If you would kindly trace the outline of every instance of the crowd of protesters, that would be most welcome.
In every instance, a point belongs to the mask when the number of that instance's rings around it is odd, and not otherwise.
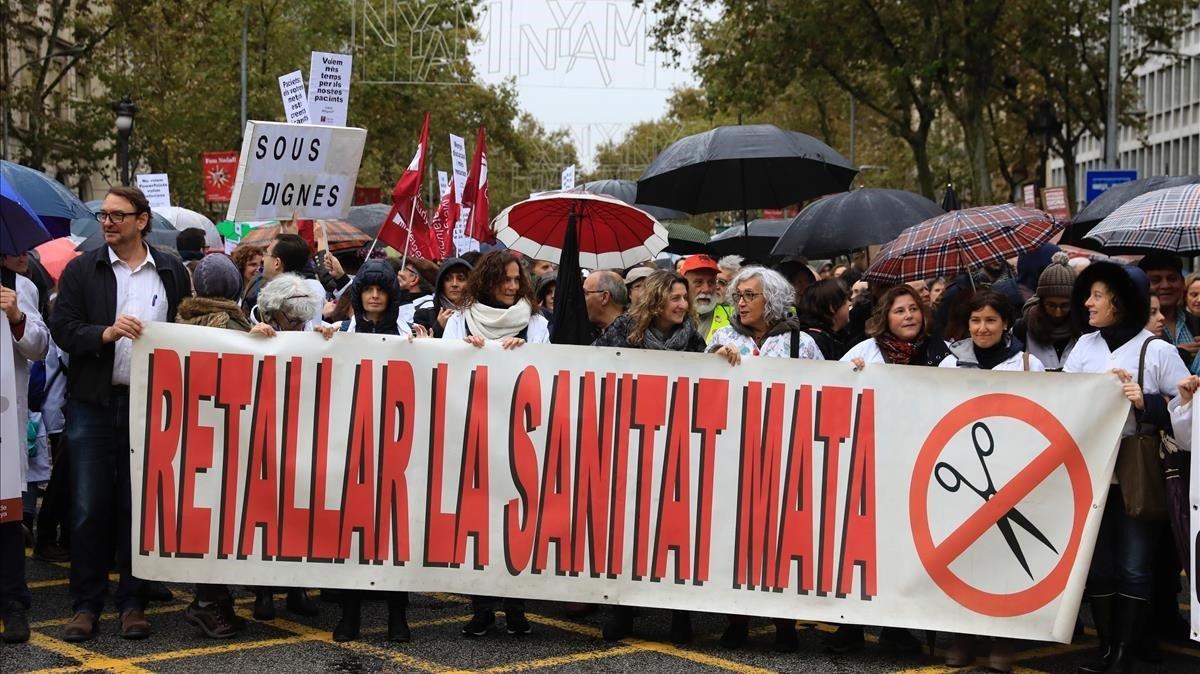
[[[29,639],[23,547],[30,545],[36,558],[69,563],[72,612],[61,633],[65,641],[86,641],[98,635],[112,568],[119,574],[114,598],[122,638],[141,639],[152,635],[145,605],[169,590],[133,576],[130,563],[129,391],[132,344],[151,320],[246,332],[267,340],[281,331],[319,331],[329,340],[345,332],[463,340],[479,348],[492,341],[514,352],[528,343],[550,343],[558,278],[555,265],[497,249],[432,263],[332,255],[294,234],[281,234],[265,248],[241,245],[229,255],[188,250],[181,256],[145,244],[151,207],[137,188],[114,187],[107,193],[98,214],[107,245],[73,260],[54,281],[28,255],[4,256],[0,308],[11,329],[17,379],[20,417],[29,420],[30,455],[23,522],[0,525],[0,620],[4,642]],[[864,282],[856,266],[828,264],[815,269],[799,259],[767,267],[698,255],[588,273],[581,286],[595,346],[709,354],[734,366],[755,357],[841,361],[856,369],[885,364],[1052,373],[1113,373],[1131,406],[1123,436],[1148,427],[1174,438],[1171,448],[1188,450],[1187,426],[1200,368],[1200,275],[1185,276],[1180,258],[1156,253],[1133,265],[1073,259],[1050,244],[1018,259],[1015,272],[1002,261],[954,279],[933,278],[891,287]],[[1129,517],[1114,481],[1103,514],[1086,590],[1101,648],[1087,672],[1127,670],[1135,660],[1155,662],[1157,641],[1188,636],[1176,603],[1180,571],[1165,524]],[[226,586],[199,584],[184,617],[210,638],[233,637],[245,627]],[[333,640],[358,639],[362,600],[378,596],[388,604],[387,639],[409,641],[406,592],[338,591],[341,614]],[[522,598],[473,596],[473,613],[461,634],[480,637],[495,627],[497,608],[505,612],[505,631],[514,636],[531,632]],[[617,605],[606,617],[603,638],[616,641],[634,633],[635,608]],[[864,627],[841,624],[824,644],[834,654],[864,648]],[[948,666],[969,665],[978,646],[970,635],[955,635],[945,655]],[[884,628],[879,642],[901,652],[919,652],[922,643],[906,629]],[[731,614],[721,644],[736,649],[748,640],[750,618]],[[794,619],[775,619],[775,646],[782,652],[799,648]],[[1009,640],[989,640],[989,666],[1009,672],[1014,652]],[[273,620],[277,588],[257,587],[254,619]],[[302,588],[289,588],[285,609],[300,616],[320,610]],[[681,644],[693,639],[689,613],[672,610],[670,639]]]

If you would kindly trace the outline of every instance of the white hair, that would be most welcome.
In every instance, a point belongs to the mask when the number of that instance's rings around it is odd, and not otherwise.
[[[318,296],[304,279],[293,273],[283,273],[267,283],[259,292],[257,302],[258,313],[260,317],[269,317],[274,311],[279,311],[291,320],[309,320],[323,304],[322,298]]]
[[[727,255],[720,258],[717,262],[718,267],[723,271],[733,274],[737,274],[742,268],[744,258],[739,255]]]
[[[743,268],[731,279],[727,292],[732,296],[741,284],[753,279],[759,279],[765,303],[764,310],[764,321],[769,326],[787,318],[795,301],[795,289],[785,277],[776,271],[760,266],[749,266]]]

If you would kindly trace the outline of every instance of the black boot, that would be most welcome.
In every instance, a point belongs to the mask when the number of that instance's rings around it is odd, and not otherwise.
[[[14,644],[27,642],[30,637],[30,630],[26,615],[26,610],[23,605],[15,601],[10,601],[7,606],[0,606],[0,622],[3,622],[4,629],[0,634],[0,638],[6,643]]]
[[[361,619],[361,597],[358,592],[348,591],[343,591],[340,596],[341,618],[333,630],[332,637],[335,642],[346,642],[358,639],[360,635]]]
[[[682,610],[672,610],[671,617],[670,640],[677,645],[687,645],[691,643],[693,636],[691,621],[689,612]]]
[[[1134,651],[1136,647],[1141,624],[1149,617],[1149,601],[1121,595],[1117,596],[1118,605],[1115,635],[1115,644],[1112,650],[1112,660],[1108,671],[1127,674],[1133,671],[1135,658]]]
[[[253,615],[254,619],[260,621],[267,621],[274,620],[276,616],[274,603],[273,588],[267,587],[254,587],[255,597]]]
[[[799,641],[796,629],[796,621],[792,619],[777,618],[773,620],[776,632],[774,648],[776,652],[785,653],[791,653],[799,650]]]
[[[407,614],[408,596],[407,592],[389,593],[387,601],[388,611],[388,622],[387,641],[404,643],[411,641],[411,632],[407,620]]]
[[[738,649],[744,646],[748,639],[749,616],[729,614],[728,617],[728,625],[720,639],[721,646],[730,649]]]
[[[632,633],[634,611],[632,607],[624,606],[613,606],[608,619],[603,626],[603,640],[611,642],[621,640]]]
[[[1113,656],[1113,645],[1114,607],[1115,595],[1111,594],[1089,595],[1089,602],[1099,642],[1099,650],[1096,659],[1078,668],[1078,674],[1097,674],[1109,671]]]
[[[290,588],[287,593],[287,597],[285,606],[288,612],[298,616],[309,617],[315,617],[319,615],[319,609],[314,601],[308,597],[306,590],[299,588]]]

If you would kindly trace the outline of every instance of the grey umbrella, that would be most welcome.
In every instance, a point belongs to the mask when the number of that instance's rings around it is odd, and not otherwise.
[[[381,203],[355,206],[351,207],[345,220],[356,228],[373,238],[377,236],[378,232],[391,209],[390,205]]]
[[[942,208],[924,196],[903,190],[875,188],[864,188],[823,198],[811,204],[798,214],[772,251],[773,256],[803,256],[809,258],[827,258],[871,245],[886,243],[896,238],[902,230],[945,212]]]
[[[772,251],[778,240],[786,231],[792,221],[785,219],[756,219],[749,222],[749,227],[739,223],[713,236],[708,243],[708,248],[712,255],[719,256],[736,254],[757,262],[768,262],[774,257]]]
[[[680,220],[688,218],[689,214],[682,211],[655,206],[639,204],[635,203],[638,182],[629,180],[610,179],[604,180],[591,181],[582,185],[582,189],[587,192],[612,196],[645,212],[661,222],[667,220]]]
[[[659,154],[638,181],[636,203],[667,207],[693,213],[784,207],[815,197],[847,190],[858,171],[842,155],[824,143],[806,134],[784,130],[772,125],[724,126],[679,140]]]
[[[1190,176],[1156,176],[1114,185],[1099,195],[1075,215],[1063,237],[1063,242],[1068,243],[1088,245],[1084,240],[1094,227],[1124,204],[1145,193],[1183,185],[1200,183],[1200,176]]]

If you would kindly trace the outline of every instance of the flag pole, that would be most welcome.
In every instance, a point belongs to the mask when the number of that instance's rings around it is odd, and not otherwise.
[[[415,208],[417,201],[420,197],[419,194],[412,198],[412,205],[410,209],[410,217],[408,221],[408,232],[406,240],[405,249],[402,254],[402,261],[401,270],[405,269],[407,265],[407,259],[412,240],[414,226],[413,221],[415,214]]]

